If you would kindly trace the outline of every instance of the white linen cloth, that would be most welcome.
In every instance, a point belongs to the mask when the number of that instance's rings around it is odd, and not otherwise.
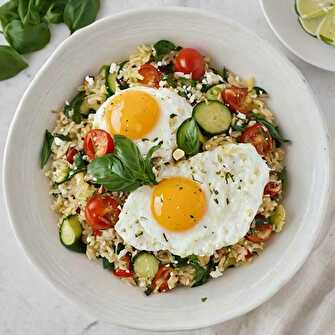
[[[289,283],[267,302],[248,314],[214,327],[195,331],[167,333],[173,335],[182,334],[215,335],[328,335],[335,334],[335,239],[334,196],[330,195],[331,199],[329,204],[328,215],[309,259]],[[83,313],[75,306],[69,303],[48,284],[29,263],[15,239],[9,225],[3,202],[3,196],[1,191],[0,196],[0,220],[1,224],[0,243],[0,324],[0,335],[23,334],[28,335],[71,334],[103,335],[107,334],[128,335],[143,335],[149,333],[121,328],[100,321]],[[99,17],[106,16],[123,10],[137,7],[168,6],[174,5],[204,8],[229,17],[245,25],[286,53],[291,60],[300,68],[312,86],[321,103],[330,131],[331,145],[334,149],[335,125],[335,74],[317,69],[299,60],[283,48],[267,25],[261,11],[257,0],[197,0],[191,1],[169,0],[101,0],[102,6]],[[58,26],[53,29],[52,40],[48,47],[29,56],[30,68],[9,82],[0,82],[0,154],[2,158],[7,131],[17,105],[24,91],[40,67],[64,38],[68,37],[68,30],[63,26]],[[6,0],[0,0],[1,5]]]

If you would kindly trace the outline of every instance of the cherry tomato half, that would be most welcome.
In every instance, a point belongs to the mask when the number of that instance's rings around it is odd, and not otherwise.
[[[97,157],[100,157],[108,153],[109,153],[113,152],[114,148],[114,142],[110,134],[104,130],[100,129],[93,129],[85,136],[84,143],[84,150],[88,157],[93,160]]]
[[[242,134],[240,140],[240,142],[245,143],[249,143],[253,144],[257,151],[260,155],[265,156],[272,150],[273,144],[272,138],[267,128],[266,128],[262,125],[259,123],[254,124],[254,125],[247,128],[245,130]]]
[[[265,187],[264,191],[264,195],[267,195],[271,197],[272,198],[276,197],[280,192],[281,188],[281,184],[277,182],[269,182]]]
[[[75,155],[79,152],[75,149],[76,148],[71,147],[67,150],[66,154],[66,158],[67,160],[70,164],[73,164]]]
[[[93,230],[96,231],[109,228],[113,226],[118,220],[120,212],[119,203],[116,198],[106,194],[96,194],[91,197],[88,201],[85,208],[85,215],[87,223],[92,226]]]
[[[155,87],[158,88],[159,86],[159,82],[161,79],[162,75],[160,71],[152,65],[150,64],[146,64],[142,65],[138,72],[142,77],[143,75],[143,79],[139,81],[140,83],[151,87]]]
[[[122,261],[126,262],[126,269],[121,269],[119,268],[113,271],[114,275],[115,275],[118,277],[123,278],[132,277],[133,275],[132,266],[131,261],[129,255],[126,255],[121,258]]]
[[[263,242],[267,241],[270,237],[272,233],[272,225],[270,224],[264,224],[260,225],[257,225],[255,229],[254,228],[250,234],[249,232],[246,236],[246,239],[252,242],[257,243]]]
[[[244,113],[248,113],[250,110],[250,108],[246,102],[246,100],[248,93],[248,89],[246,88],[241,88],[234,86],[233,86],[222,91],[222,98],[225,103],[232,111]]]
[[[184,48],[177,54],[174,67],[175,72],[181,72],[187,74],[192,74],[192,79],[197,80],[201,79],[205,72],[205,62],[203,57],[196,49],[190,48]]]
[[[165,292],[169,290],[168,281],[168,280],[170,277],[171,269],[170,267],[162,266],[158,271],[156,274],[154,279],[153,280],[152,285],[153,289],[156,289],[158,286],[158,291],[161,292]]]

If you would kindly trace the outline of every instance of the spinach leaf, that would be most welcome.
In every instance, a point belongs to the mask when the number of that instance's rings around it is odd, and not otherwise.
[[[56,0],[50,5],[44,17],[47,22],[49,23],[56,24],[60,23],[64,21],[63,14],[64,16],[64,11],[66,3],[66,0]]]
[[[100,0],[69,0],[66,5],[64,11],[64,21],[72,33],[79,29],[88,25],[95,21],[98,12],[100,7]]]
[[[172,51],[176,50],[176,45],[171,42],[167,40],[160,40],[154,44],[154,48],[156,52],[156,59],[158,60],[162,59],[162,57],[168,54]]]
[[[62,140],[63,141],[71,141],[71,138],[69,136],[61,134],[55,133],[54,132],[53,136],[58,138]]]
[[[197,125],[195,120],[192,118],[188,118],[190,119],[185,120],[179,127],[177,131],[177,141],[178,147],[184,151],[187,155],[194,155],[198,153],[200,149],[200,141],[199,139],[200,135],[200,131]]]
[[[115,140],[115,152],[112,154],[108,154],[98,158],[91,162],[88,167],[88,173],[97,184],[104,185],[108,190],[130,192],[145,184],[151,185],[155,183],[155,176],[152,170],[151,156],[158,146],[151,148],[146,158],[143,158],[137,147],[132,141],[125,137],[117,134],[114,138]]]
[[[64,114],[73,121],[77,124],[81,124],[80,123],[82,120],[82,116],[80,112],[80,108],[83,101],[85,97],[85,93],[82,91],[81,91],[73,98],[69,104],[65,105],[64,110]]]
[[[279,128],[268,121],[262,116],[254,113],[253,114],[254,119],[256,120],[268,129],[273,139],[275,139],[279,146],[285,143],[291,143],[291,141],[287,139],[284,138],[281,134]]]
[[[40,167],[43,168],[46,164],[51,154],[51,148],[54,138],[52,134],[47,130],[46,130],[43,144],[42,149],[40,153]]]
[[[0,6],[0,21],[2,28],[2,30],[4,30],[8,23],[16,19],[20,19],[20,18],[17,12],[17,1],[11,0]]]
[[[49,42],[50,38],[50,31],[46,23],[41,23],[34,25],[28,24],[24,26],[20,20],[14,20],[7,24],[4,31],[4,35],[9,44],[20,53],[23,54],[28,53],[42,49]]]
[[[20,55],[12,48],[8,46],[0,46],[0,80],[5,80],[10,78],[14,76],[23,70],[28,67],[28,65]]]
[[[23,24],[32,24],[32,25],[40,23],[41,20],[39,11],[37,7],[35,5],[35,0],[18,0],[18,13]]]

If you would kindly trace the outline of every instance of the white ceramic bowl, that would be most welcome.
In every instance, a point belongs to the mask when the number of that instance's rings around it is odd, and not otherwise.
[[[156,330],[175,330],[199,328],[219,323],[247,312],[259,305],[274,294],[289,280],[302,264],[311,250],[317,231],[323,221],[327,196],[329,169],[327,134],[318,106],[306,81],[293,65],[264,41],[231,20],[193,9],[173,8],[130,11],[104,19],[74,34],[61,45],[36,76],[20,103],[11,127],[5,154],[4,181],[6,200],[10,218],[18,238],[22,244],[26,253],[39,270],[66,296],[101,319],[120,325],[137,328]],[[242,76],[256,75],[258,86],[264,87],[271,95],[270,103],[288,137],[293,141],[293,145],[289,148],[287,162],[290,180],[290,187],[286,202],[288,220],[284,231],[274,238],[263,254],[250,265],[229,271],[217,280],[212,280],[205,285],[191,289],[180,288],[169,293],[147,297],[139,289],[128,286],[107,271],[103,271],[100,263],[90,262],[82,255],[69,252],[59,244],[55,215],[50,209],[50,200],[48,196],[48,183],[38,165],[38,158],[45,129],[53,126],[56,117],[49,112],[60,106],[70,97],[85,75],[98,69],[102,64],[123,59],[140,43],[155,41],[162,38],[170,39],[181,45],[199,48],[205,54],[209,54],[219,66],[225,65]],[[208,298],[206,302],[201,301],[202,296]]]
[[[295,10],[295,0],[259,0],[265,16],[270,26],[276,35],[287,48],[297,56],[308,63],[320,68],[330,71],[335,71],[335,47],[328,45],[306,33],[299,24],[297,14]]]

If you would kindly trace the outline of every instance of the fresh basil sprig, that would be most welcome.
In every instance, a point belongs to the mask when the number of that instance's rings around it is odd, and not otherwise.
[[[51,150],[52,144],[54,140],[54,136],[47,130],[46,130],[43,144],[42,149],[40,153],[40,167],[43,168],[46,164],[48,161],[51,154]]]
[[[91,176],[95,183],[102,185],[111,191],[120,192],[131,192],[143,185],[152,185],[156,183],[155,176],[152,170],[152,154],[158,149],[158,145],[152,148],[144,158],[139,151],[138,147],[129,139],[121,135],[114,136],[115,144],[115,153],[105,155],[96,159],[89,164],[87,170],[89,175]]]
[[[198,126],[196,122],[193,118],[188,118],[190,119],[185,120],[179,127],[177,131],[177,143],[178,147],[184,151],[187,155],[193,155],[197,154],[200,150],[200,148],[201,144],[199,139],[200,137],[200,131]]]
[[[80,91],[71,101],[70,103],[65,105],[64,110],[64,114],[73,121],[77,124],[81,124],[80,123],[82,120],[82,116],[80,112],[80,108],[85,96],[85,93],[82,91]]]
[[[50,31],[48,26],[46,23],[32,24],[24,24],[19,20],[13,20],[6,26],[4,31],[4,35],[9,44],[21,54],[24,54],[39,50],[45,47],[45,46],[50,40]]]
[[[167,40],[161,40],[157,42],[153,46],[156,52],[156,59],[158,60],[162,59],[162,57],[168,54],[172,51],[176,50],[176,48],[175,44]]]
[[[72,33],[81,28],[90,24],[95,21],[100,7],[100,0],[68,0],[64,10],[64,21]]]
[[[23,70],[28,67],[28,65],[22,57],[12,48],[8,46],[0,46],[0,80],[3,80],[8,79],[14,76]]]
[[[273,139],[275,139],[278,144],[281,145],[287,143],[291,143],[291,141],[287,139],[284,138],[281,134],[279,128],[268,121],[262,116],[257,114],[253,113],[252,117],[261,124],[268,129]]]

